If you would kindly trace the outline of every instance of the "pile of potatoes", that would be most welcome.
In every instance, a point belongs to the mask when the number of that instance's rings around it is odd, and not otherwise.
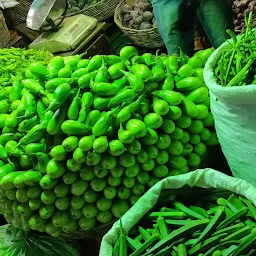
[[[233,3],[234,22],[235,30],[236,33],[240,33],[245,30],[246,26],[244,18],[245,13],[247,17],[252,10],[253,14],[253,17],[252,26],[255,26],[256,24],[256,16],[255,18],[256,10],[256,0],[235,0]]]
[[[158,27],[157,26],[156,21],[154,17],[153,10],[153,8],[151,4],[148,0],[135,0],[133,4],[132,5],[124,4],[120,7],[120,10],[122,18],[122,22],[123,26],[134,29],[141,30],[149,29]]]

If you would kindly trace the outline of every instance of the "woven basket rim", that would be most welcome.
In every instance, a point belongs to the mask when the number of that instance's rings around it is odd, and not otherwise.
[[[145,29],[141,30],[130,28],[128,28],[122,25],[122,21],[121,23],[118,13],[119,14],[118,12],[122,4],[125,3],[125,0],[122,0],[117,6],[115,10],[114,20],[117,25],[124,30],[130,31],[133,32],[145,32],[154,31],[158,31],[158,29],[156,28]]]

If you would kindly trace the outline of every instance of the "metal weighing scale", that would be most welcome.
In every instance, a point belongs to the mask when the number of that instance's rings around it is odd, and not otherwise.
[[[69,51],[76,48],[95,28],[97,24],[97,19],[87,16],[83,14],[79,14],[72,16],[68,17],[66,16],[67,6],[67,0],[34,0],[28,13],[26,24],[31,30],[40,31],[44,32],[30,44],[28,48],[40,49],[44,49],[49,51],[53,53]]]

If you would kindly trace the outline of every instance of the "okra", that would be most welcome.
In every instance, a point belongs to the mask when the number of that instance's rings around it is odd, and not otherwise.
[[[240,210],[236,213],[235,213],[230,217],[221,222],[217,227],[217,231],[223,228],[224,228],[232,223],[238,219],[242,216],[246,214],[248,210],[247,208],[243,208]]]
[[[229,256],[237,247],[237,245],[231,245],[230,247],[222,251],[222,256]]]
[[[205,217],[205,218],[209,218],[209,215],[206,210],[200,207],[196,206],[190,206],[189,208],[193,211]]]
[[[165,219],[162,217],[158,217],[157,222],[160,234],[160,239],[163,239],[169,235],[169,231],[166,224]]]
[[[228,198],[228,199],[227,201],[231,203],[235,208],[239,210],[244,207],[245,207],[245,206],[242,201],[233,194]]]
[[[245,226],[245,227],[233,233],[222,239],[223,242],[228,241],[234,239],[238,240],[246,236],[247,234],[248,236],[251,232],[252,228],[251,226]]]
[[[125,256],[127,255],[127,251],[126,236],[122,225],[122,221],[120,218],[120,241],[119,252],[119,256]]]
[[[166,207],[162,207],[160,210],[160,212],[176,212],[176,210],[171,208]]]
[[[199,248],[198,243],[189,250],[189,255],[197,255],[202,252],[206,252],[211,248],[215,246],[220,242],[221,238],[226,236],[226,233],[224,233],[213,237],[211,237],[204,241],[200,247]],[[196,247],[197,249],[197,250],[195,249]]]
[[[176,209],[180,211],[185,213],[185,214],[191,218],[202,219],[202,220],[206,218],[200,214],[199,214],[188,208],[186,206],[179,202],[175,202],[174,205]]]
[[[178,244],[177,251],[178,256],[187,256],[187,252],[186,247],[184,244],[180,244],[179,246]]]
[[[113,256],[119,256],[119,252],[120,242],[120,237],[119,237],[113,249]]]
[[[169,219],[165,220],[166,224],[169,225],[180,226],[187,225],[192,222],[191,221],[190,219],[188,220],[170,220]]]
[[[198,238],[196,242],[194,243],[196,244],[203,240],[206,237],[211,235],[211,231],[218,225],[218,222],[223,215],[224,214],[223,209],[219,209],[204,230]]]
[[[205,226],[209,223],[209,219],[206,219],[202,220],[196,220],[191,222],[191,224],[184,226],[178,229],[173,231],[164,239],[160,241],[145,254],[146,255],[157,252],[160,249],[164,248],[164,247],[169,245],[180,238],[184,237],[189,233],[194,231],[200,229]]]
[[[239,223],[234,225],[226,228],[220,229],[220,230],[213,233],[212,235],[217,235],[222,233],[226,233],[229,234],[235,232],[239,230],[245,226],[242,222]]]
[[[140,253],[143,253],[145,251],[160,238],[159,237],[158,235],[154,235],[150,237],[151,238],[144,242],[141,247],[137,250],[133,252],[130,256],[137,256],[142,254]]]
[[[149,215],[149,218],[152,219],[157,219],[159,217],[163,217],[169,219],[183,219],[187,216],[186,215],[184,212],[180,212],[176,211],[177,212],[154,212]]]
[[[256,221],[256,209],[254,205],[248,200],[245,198],[243,198],[241,197],[242,200],[246,205],[253,216],[253,217]]]
[[[134,251],[138,249],[142,246],[142,245],[143,244],[138,241],[136,241],[127,236],[126,238],[128,243],[129,247]]]
[[[145,228],[139,227],[139,229],[138,229],[141,235],[145,241],[149,240],[151,238],[150,234],[144,229]]]
[[[246,251],[247,249],[248,251],[249,246],[255,243],[256,241],[256,231],[255,231],[251,233],[246,239],[242,241],[240,245],[235,249],[231,255],[232,256],[240,256],[242,252]]]

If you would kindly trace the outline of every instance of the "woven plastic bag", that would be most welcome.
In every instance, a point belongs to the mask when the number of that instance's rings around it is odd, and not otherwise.
[[[256,149],[255,145],[256,141],[256,85],[252,85],[228,87],[224,87],[218,84],[214,73],[214,69],[224,50],[231,47],[230,43],[225,43],[213,53],[206,64],[204,74],[205,82],[210,91],[211,105],[211,109],[215,122],[215,126],[220,145],[234,176],[245,180],[256,186]]]
[[[0,227],[0,255],[3,256],[64,256],[78,256],[80,255],[77,244],[60,238],[55,238],[48,236],[41,235],[36,233],[35,234],[28,232],[26,233],[20,229],[17,229],[12,226],[8,224]]]
[[[184,187],[187,185],[191,187],[211,188],[224,189],[240,195],[242,195],[252,202],[256,205],[256,188],[247,182],[237,178],[231,177],[219,172],[212,169],[206,169],[198,170],[182,175],[169,177],[159,182],[144,194],[130,210],[122,217],[122,221],[123,227],[125,231],[129,231],[133,226],[138,223],[143,216],[154,207],[158,200],[161,193],[164,189],[179,189]],[[120,223],[118,220],[112,227],[110,231],[104,236],[101,245],[100,252],[100,256],[112,256],[112,252],[113,246],[116,242],[119,235],[119,231]]]

